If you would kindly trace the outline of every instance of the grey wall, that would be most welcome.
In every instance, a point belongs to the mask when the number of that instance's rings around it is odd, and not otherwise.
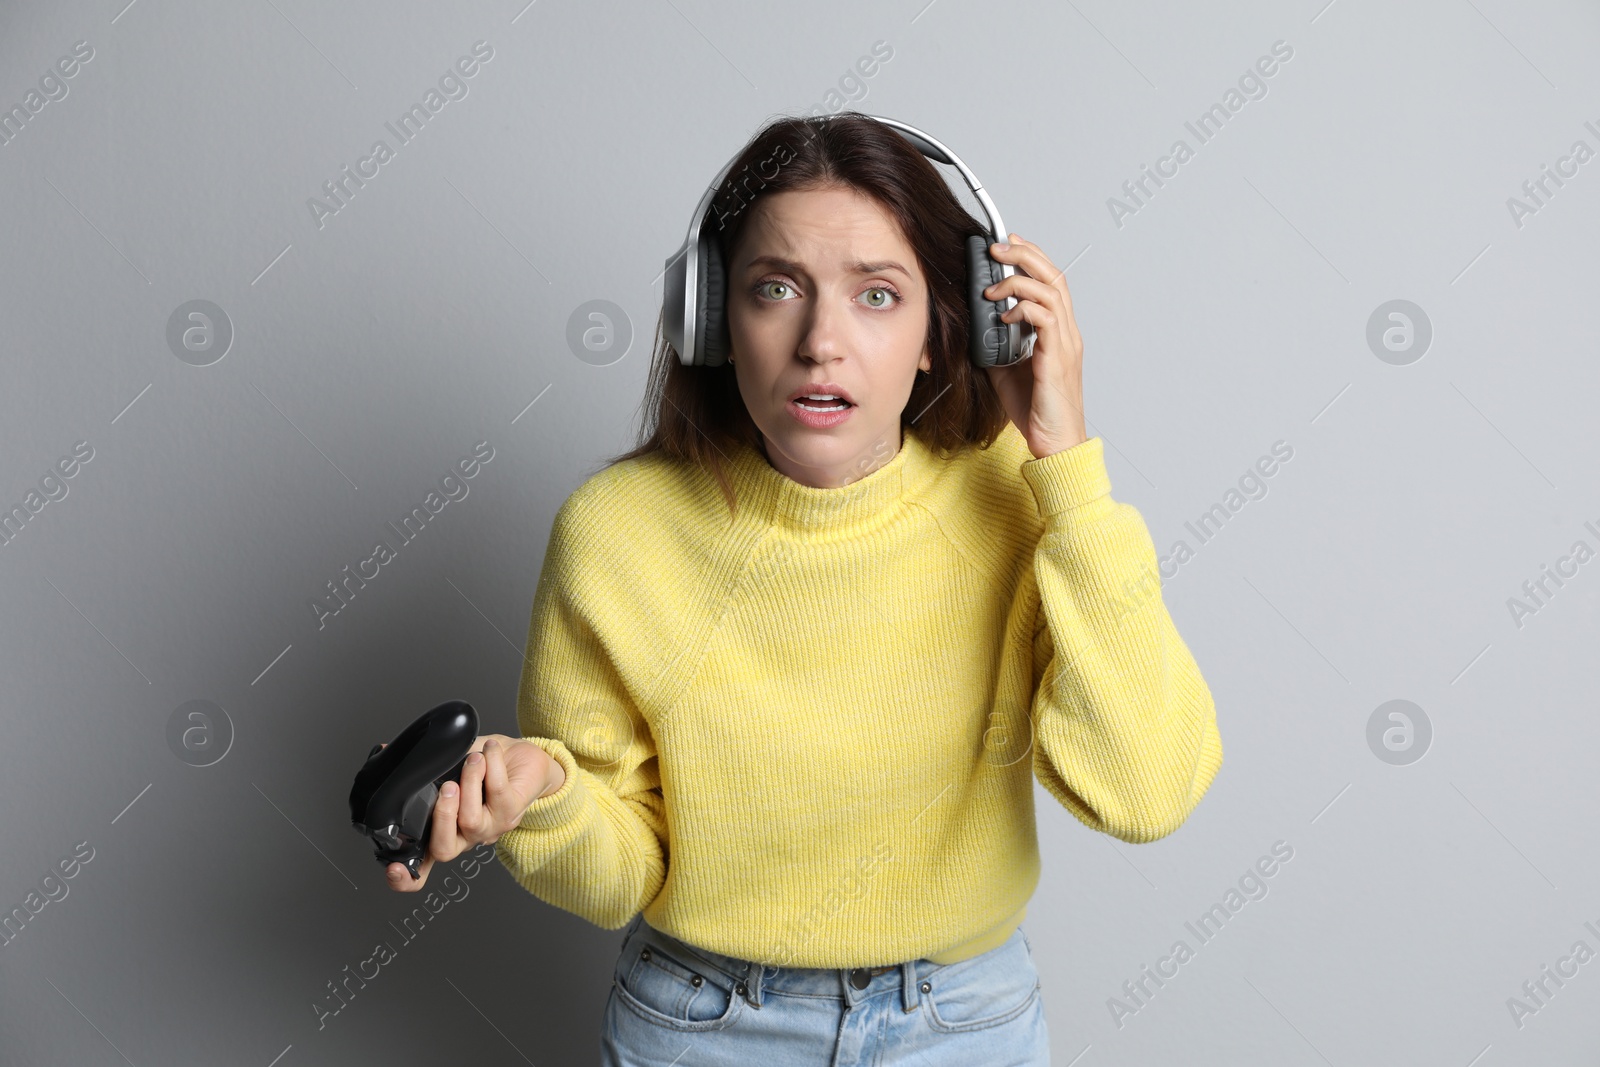
[[[8,1063],[343,1064],[362,1061],[590,1063],[619,936],[542,904],[491,863],[411,942],[393,926],[418,900],[390,893],[345,808],[350,779],[369,746],[439,700],[464,697],[509,733],[527,615],[553,511],[605,456],[630,445],[667,258],[713,173],[767,117],[847,103],[840,80],[881,39],[894,51],[852,103],[923,127],[966,156],[1014,228],[1066,266],[1083,337],[1089,431],[1105,438],[1115,496],[1140,508],[1167,563],[1164,597],[1214,691],[1227,760],[1209,796],[1179,833],[1142,847],[1091,834],[1038,790],[1045,873],[1029,914],[1058,1064],[1584,1064],[1600,1055],[1600,871],[1594,836],[1600,488],[1594,433],[1600,174],[1600,9],[1574,1],[1186,5],[801,4],[351,3],[115,1],[5,6],[0,16],[0,107],[19,105],[81,40],[94,52],[0,149],[0,503],[40,508],[0,553],[2,912],[51,899],[0,951],[0,1059]],[[495,457],[375,581],[321,626],[308,604],[482,440]],[[480,40],[494,53],[407,145],[385,129]],[[306,202],[381,138],[395,155],[320,226]],[[385,938],[400,948],[378,977],[319,1028],[313,1002]],[[569,323],[594,300],[614,302],[633,344],[596,355],[569,344]],[[196,299],[221,308],[232,337],[168,342]],[[1183,139],[1194,155],[1138,202],[1121,190]],[[1123,991],[1182,939],[1192,956],[1138,1001]],[[1230,117],[1204,144],[1185,125],[1219,102]],[[1204,944],[1187,926],[1220,902],[1228,921]],[[1569,571],[1535,601],[1521,589],[1548,567]],[[1550,167],[1570,172],[1535,200],[1522,190]],[[1203,542],[1190,527],[1215,504],[1227,518]],[[1577,974],[1528,995],[1545,965]],[[1292,858],[1250,878],[1275,845]]]

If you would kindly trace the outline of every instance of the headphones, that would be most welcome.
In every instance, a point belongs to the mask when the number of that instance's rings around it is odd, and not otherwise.
[[[728,362],[726,330],[726,274],[720,247],[704,225],[713,200],[737,157],[737,153],[720,171],[698,204],[682,247],[665,263],[663,332],[685,366],[719,366]],[[969,356],[975,367],[1008,366],[1031,357],[1037,332],[1025,321],[1006,323],[999,317],[1018,303],[1014,296],[991,302],[982,293],[988,286],[1015,274],[1013,265],[996,261],[988,252],[989,243],[1006,240],[1008,233],[994,204],[970,168],[940,142],[908,124],[879,116],[866,116],[897,131],[929,160],[955,166],[989,218],[989,235],[970,235],[966,241],[968,307],[970,311]]]

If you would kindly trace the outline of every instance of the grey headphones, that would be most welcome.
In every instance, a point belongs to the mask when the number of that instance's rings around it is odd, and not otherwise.
[[[685,366],[719,366],[728,361],[725,326],[726,276],[720,248],[704,224],[715,196],[738,155],[724,165],[701,199],[690,224],[684,245],[666,261],[663,332]],[[895,129],[931,161],[954,165],[981,205],[990,222],[989,236],[974,235],[967,237],[968,303],[970,310],[969,357],[976,367],[1007,366],[1031,357],[1036,334],[1031,324],[1002,322],[1000,316],[1018,303],[1013,296],[994,302],[983,296],[984,288],[1016,273],[1012,264],[996,262],[987,251],[990,242],[1006,240],[1008,233],[993,202],[969,167],[938,141],[910,125],[880,116],[865,116]]]

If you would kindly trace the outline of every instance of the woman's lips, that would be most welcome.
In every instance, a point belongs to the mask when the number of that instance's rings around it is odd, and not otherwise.
[[[826,402],[828,407],[824,410],[824,402],[820,402],[798,399],[786,402],[786,409],[797,421],[811,428],[827,428],[840,424],[849,417],[855,406],[841,401],[835,402]],[[843,404],[843,407],[833,408],[832,404]]]

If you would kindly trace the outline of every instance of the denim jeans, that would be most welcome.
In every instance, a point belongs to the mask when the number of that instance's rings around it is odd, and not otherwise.
[[[923,958],[887,967],[847,969],[774,967],[693,947],[650,926],[640,914],[626,930],[601,1028],[602,1067],[859,1067],[900,1064],[922,1067],[1049,1067],[1047,1028],[1030,944],[1020,926],[1005,943],[977,956],[942,966]]]

